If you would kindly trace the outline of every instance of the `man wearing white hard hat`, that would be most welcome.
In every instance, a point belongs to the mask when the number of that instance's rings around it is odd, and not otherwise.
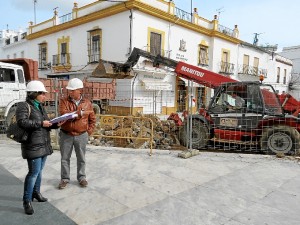
[[[51,146],[50,131],[52,129],[56,129],[62,124],[51,124],[46,111],[43,105],[46,99],[47,90],[42,82],[37,80],[33,80],[28,83],[26,88],[27,94],[26,102],[20,102],[17,107],[16,112],[16,118],[18,125],[28,131],[29,135],[26,142],[21,143],[22,157],[27,160],[28,170],[24,183],[23,206],[26,214],[30,215],[34,213],[32,202],[35,198],[39,202],[46,202],[47,198],[43,197],[40,191],[42,176],[42,172],[48,155],[52,155],[53,151]]]
[[[66,188],[70,180],[70,160],[73,148],[74,148],[76,154],[77,162],[77,179],[81,187],[86,187],[88,184],[85,171],[86,165],[85,154],[86,150],[86,146],[88,142],[88,136],[92,134],[94,130],[95,126],[96,120],[95,114],[93,110],[92,103],[88,99],[84,98],[82,94],[83,88],[83,83],[79,78],[74,78],[69,81],[67,86],[68,92],[68,96],[65,98],[60,100],[59,109],[61,115],[68,113],[75,112],[77,113],[78,117],[67,121],[61,126],[60,139],[61,163],[61,180],[58,187],[62,189]]]

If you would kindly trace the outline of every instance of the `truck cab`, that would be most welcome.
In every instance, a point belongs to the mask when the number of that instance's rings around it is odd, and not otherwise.
[[[21,101],[25,101],[26,97],[26,85],[23,67],[18,65],[7,63],[0,62],[0,122],[4,125],[6,116],[9,121],[14,114],[14,107],[17,103]]]

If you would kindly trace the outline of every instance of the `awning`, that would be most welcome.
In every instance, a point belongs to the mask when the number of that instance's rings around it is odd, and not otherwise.
[[[170,73],[167,71],[159,69],[152,69],[154,68],[147,69],[143,69],[135,68],[134,70],[138,75],[139,81],[142,83],[146,90],[164,90],[168,91],[169,90],[173,90],[173,86],[171,80],[170,82],[168,76],[173,73]]]
[[[206,87],[203,85],[199,84],[195,82],[193,82],[193,87]],[[188,80],[184,78],[180,78],[182,77],[179,78],[185,82],[185,86],[188,86]],[[191,86],[191,81],[190,84]]]
[[[168,82],[159,80],[151,79],[143,79],[142,81],[144,85],[146,90],[172,90],[172,84]]]

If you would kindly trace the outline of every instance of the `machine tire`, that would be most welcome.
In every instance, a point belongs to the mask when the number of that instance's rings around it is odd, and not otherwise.
[[[275,127],[271,127],[264,130],[261,138],[260,143],[262,151],[263,151],[269,154],[276,154],[280,153],[287,154],[287,153],[292,154],[297,154],[299,149],[300,143],[300,137],[299,132],[295,129],[291,127],[285,126],[277,126]]]
[[[202,149],[206,147],[208,143],[209,135],[209,131],[207,126],[202,122],[198,120],[193,119],[192,124],[192,148],[197,149]],[[183,146],[187,146],[188,142],[187,137],[187,125],[186,122],[184,126],[179,132],[180,138],[180,142],[181,142]]]
[[[9,111],[6,118],[6,122],[7,128],[11,123],[11,122],[15,121],[16,117],[15,119],[16,111],[16,107],[11,107]]]

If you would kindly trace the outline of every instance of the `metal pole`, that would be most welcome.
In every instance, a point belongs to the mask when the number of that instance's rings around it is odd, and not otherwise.
[[[60,88],[58,82],[58,78],[55,78],[54,82],[55,98],[55,117],[57,117],[59,113],[58,112],[58,98],[59,92],[57,91],[61,89]],[[55,131],[56,138],[55,136],[56,144],[57,147],[59,144],[59,140],[58,142],[59,136],[59,132],[57,128]]]
[[[188,96],[189,94],[190,80],[188,80],[188,88],[185,90],[187,90],[186,97],[188,101],[187,102],[186,109],[185,109],[187,112],[187,123],[186,138],[186,146],[188,150],[190,145],[190,143],[189,145],[190,139],[190,120],[189,116],[190,118],[189,107],[189,96]]]
[[[193,21],[193,1],[191,0],[191,24]]]
[[[189,116],[190,120],[189,119],[190,127],[189,138],[190,142],[189,140],[190,145],[189,146],[189,150],[192,150],[193,146],[192,148],[192,134],[193,130],[192,121],[192,109],[193,103],[192,105],[193,99],[193,81],[191,81],[191,86],[189,91],[190,93],[190,100],[189,98],[190,104],[190,110],[189,108],[190,114],[190,118]]]
[[[34,23],[36,26],[36,6],[37,0],[34,0]]]

